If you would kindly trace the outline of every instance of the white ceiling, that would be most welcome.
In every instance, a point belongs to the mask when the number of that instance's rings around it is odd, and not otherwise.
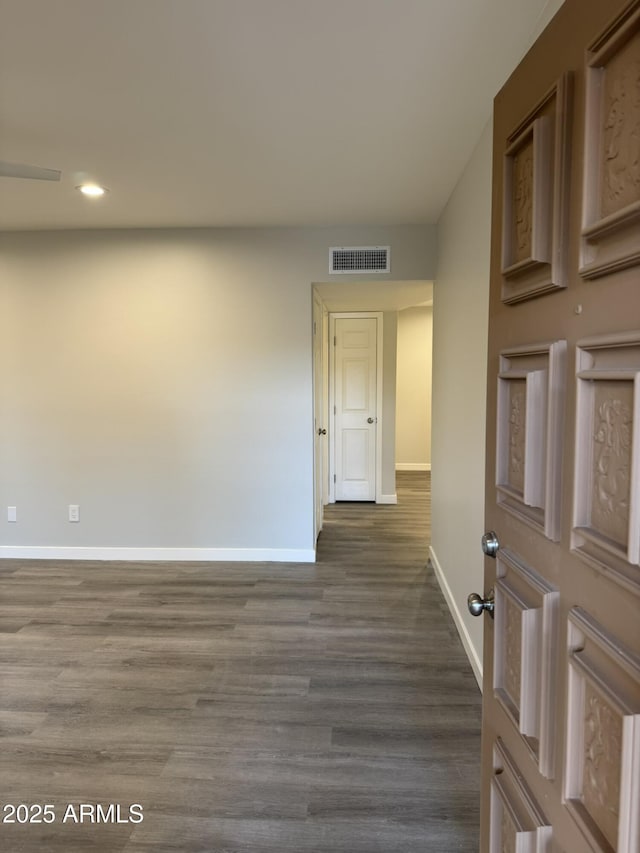
[[[0,159],[64,170],[61,184],[0,178],[0,228],[328,225],[433,223],[437,220],[490,114],[492,99],[523,52],[547,5],[546,0],[0,0]],[[104,184],[111,192],[100,201],[84,199],[74,188],[85,177]]]

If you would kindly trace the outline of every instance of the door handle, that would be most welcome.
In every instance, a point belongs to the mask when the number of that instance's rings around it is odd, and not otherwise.
[[[374,418],[370,417],[367,418],[367,423],[372,424],[374,423]]]
[[[492,619],[494,618],[494,609],[495,603],[494,590],[491,588],[484,599],[478,593],[472,593],[469,595],[467,600],[469,612],[474,616],[480,616],[484,611],[488,612]]]
[[[318,431],[318,435],[326,435],[327,433],[327,432],[326,428],[318,428],[317,433]]]
[[[482,549],[485,555],[494,559],[500,547],[500,544],[496,534],[494,531],[489,531],[484,534],[481,541],[482,545]]]

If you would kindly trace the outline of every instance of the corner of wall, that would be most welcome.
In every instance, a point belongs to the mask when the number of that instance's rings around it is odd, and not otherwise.
[[[482,651],[477,648],[470,635],[462,615],[447,580],[446,575],[439,562],[434,549],[430,546],[429,551],[431,564],[438,582],[450,611],[479,687],[482,692],[483,684],[483,670]]]
[[[487,372],[487,336],[490,269],[492,138],[492,124],[488,122],[439,222],[439,260],[434,295],[432,465],[432,560],[436,574],[477,678],[482,674],[483,625],[466,612],[465,602],[469,592],[484,587],[483,564],[478,543],[484,528],[486,380]]]

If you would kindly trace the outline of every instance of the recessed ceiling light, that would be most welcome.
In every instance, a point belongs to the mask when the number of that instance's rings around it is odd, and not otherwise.
[[[107,192],[106,188],[100,186],[95,184],[83,184],[77,187],[84,195],[92,197],[98,197],[103,195]]]

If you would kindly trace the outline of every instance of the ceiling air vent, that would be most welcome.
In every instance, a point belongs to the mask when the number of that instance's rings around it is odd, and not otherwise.
[[[374,246],[372,247],[330,247],[330,258],[329,273],[334,274],[390,273],[390,246]]]

